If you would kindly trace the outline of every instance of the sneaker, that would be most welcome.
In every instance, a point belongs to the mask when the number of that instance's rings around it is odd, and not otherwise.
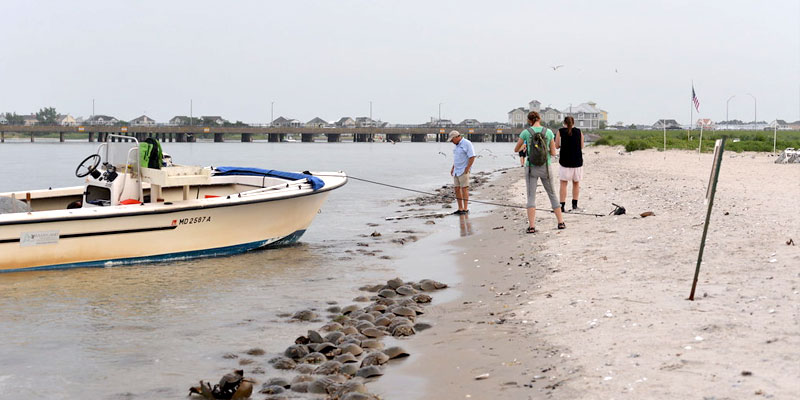
[[[461,210],[457,210],[453,212],[452,215],[460,215],[465,213]]]

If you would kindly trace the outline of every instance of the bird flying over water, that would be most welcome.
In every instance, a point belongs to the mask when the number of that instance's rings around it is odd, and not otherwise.
[[[555,66],[551,66],[551,68],[555,71],[560,68],[565,66],[563,65],[559,65]]]
[[[448,156],[444,153],[440,151],[437,153],[445,157],[446,157]]]

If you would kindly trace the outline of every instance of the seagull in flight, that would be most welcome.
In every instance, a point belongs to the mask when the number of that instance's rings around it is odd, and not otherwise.
[[[551,68],[555,71],[560,68],[564,66],[565,65],[558,65],[556,66],[551,66]]]

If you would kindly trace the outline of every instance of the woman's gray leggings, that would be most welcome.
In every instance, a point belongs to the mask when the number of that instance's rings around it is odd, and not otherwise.
[[[552,209],[560,208],[560,204],[557,197],[549,174],[547,165],[543,165],[541,166],[526,166],[526,173],[527,203],[526,208],[535,208],[535,196],[537,184],[537,179],[540,179],[550,201]]]

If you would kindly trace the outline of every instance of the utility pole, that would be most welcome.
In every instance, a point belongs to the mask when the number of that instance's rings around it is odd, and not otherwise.
[[[757,123],[757,100],[755,96],[749,93],[745,93],[748,95],[752,97],[754,101],[754,129]]]
[[[272,127],[272,126],[274,119],[274,101],[271,101],[271,110],[269,126]]]
[[[729,129],[730,125],[729,114],[729,102],[737,95],[733,95],[729,97],[726,103],[726,129]]]
[[[193,101],[194,100],[190,99],[190,124],[188,125],[193,125]]]
[[[92,114],[91,118],[92,120],[95,114],[95,100],[93,97],[92,102]]]
[[[438,115],[437,126],[441,124],[441,109],[443,102],[440,102],[439,105],[439,110]]]
[[[370,103],[370,109],[369,116],[371,122],[372,120],[372,107],[373,103],[370,99],[369,105]]]

